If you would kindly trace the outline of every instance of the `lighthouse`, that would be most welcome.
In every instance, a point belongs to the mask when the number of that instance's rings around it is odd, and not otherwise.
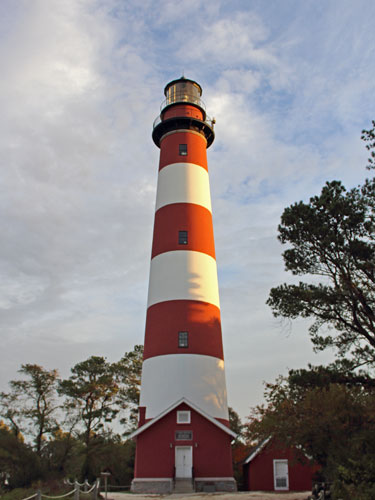
[[[229,426],[218,286],[211,204],[206,150],[214,141],[213,121],[208,119],[202,99],[202,89],[198,82],[182,77],[167,84],[160,114],[154,122],[152,138],[160,153],[146,321],[138,429],[130,436],[136,439],[135,469],[132,492],[166,493],[185,490],[200,491],[234,491],[236,487],[232,467],[231,442],[236,435]]]

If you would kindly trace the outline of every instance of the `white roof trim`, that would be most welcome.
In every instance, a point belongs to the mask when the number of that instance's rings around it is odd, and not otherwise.
[[[264,448],[268,443],[270,441],[271,437],[268,437],[250,454],[244,462],[244,464],[247,464],[251,462]]]
[[[172,405],[148,422],[129,435],[127,439],[132,439],[150,427],[179,405],[185,403],[198,413],[225,432],[235,438],[238,435],[226,426],[214,418],[209,415],[187,399],[185,398],[181,398]]]

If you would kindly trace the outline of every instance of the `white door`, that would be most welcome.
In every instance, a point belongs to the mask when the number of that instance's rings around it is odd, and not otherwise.
[[[175,458],[176,474],[176,478],[192,478],[192,446],[180,446],[182,447],[177,446],[175,449]]]
[[[288,471],[288,460],[273,460],[274,470],[274,490],[289,490]]]

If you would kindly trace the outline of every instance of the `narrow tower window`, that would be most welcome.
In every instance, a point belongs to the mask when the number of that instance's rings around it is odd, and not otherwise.
[[[188,346],[188,332],[184,331],[186,332],[178,332],[178,347],[183,348],[187,348]]]
[[[181,245],[187,245],[188,243],[188,231],[179,231],[178,239],[178,243]]]
[[[187,156],[187,144],[179,144],[179,155],[183,156]]]

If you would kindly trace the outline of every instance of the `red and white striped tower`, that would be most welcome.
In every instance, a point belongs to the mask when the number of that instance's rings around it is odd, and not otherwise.
[[[213,123],[208,120],[201,97],[202,89],[196,82],[183,77],[169,83],[164,90],[166,98],[161,107],[161,113],[154,124],[152,139],[160,149],[160,158],[150,275],[139,415],[139,428],[133,435],[137,440],[135,475],[132,486],[133,491],[167,492],[173,488],[175,478],[191,481],[196,490],[203,490],[209,484],[217,490],[235,490],[232,467],[230,442],[234,434],[229,428],[221,328],[219,298],[206,150],[214,140]]]

